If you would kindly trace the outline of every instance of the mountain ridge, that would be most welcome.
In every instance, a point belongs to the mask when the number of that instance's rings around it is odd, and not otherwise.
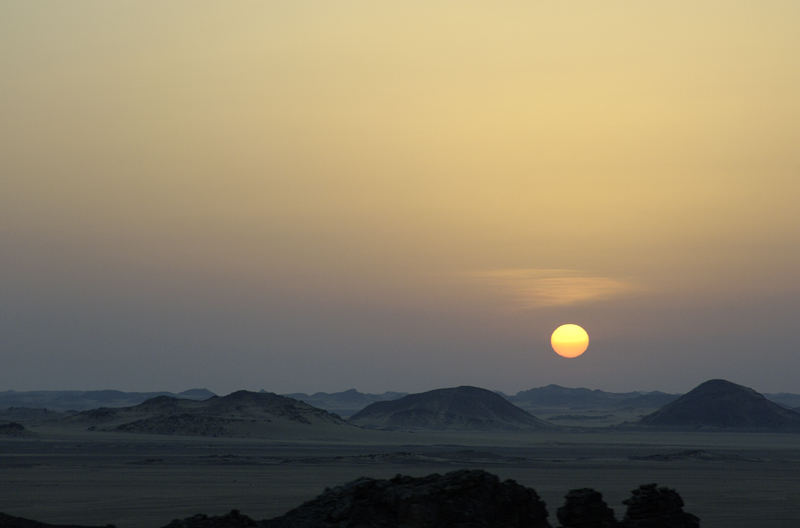
[[[314,430],[349,428],[353,427],[339,416],[297,400],[271,393],[259,393],[247,391],[237,391],[225,396],[214,396],[202,401],[159,395],[134,406],[119,408],[104,407],[85,411],[63,418],[63,423],[84,427],[94,431],[201,436],[258,437],[279,430],[304,430],[310,432]]]
[[[0,409],[15,407],[20,408],[42,408],[54,411],[82,411],[100,407],[121,407],[132,406],[157,396],[168,396],[199,400],[208,399],[216,394],[204,388],[194,388],[176,393],[165,391],[143,392],[128,392],[112,389],[82,391],[78,390],[28,391],[15,391],[11,390],[0,392]]]

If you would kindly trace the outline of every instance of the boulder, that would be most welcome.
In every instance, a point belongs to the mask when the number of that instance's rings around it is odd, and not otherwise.
[[[562,528],[616,528],[620,526],[614,515],[614,511],[607,506],[600,493],[590,488],[582,488],[569,491],[565,498],[565,504],[557,510],[557,516]]]
[[[481,470],[460,470],[443,475],[435,474],[424,477],[397,476],[389,480],[362,478],[326,491],[315,499],[306,503],[282,516],[265,522],[265,528],[437,528],[441,527],[478,528],[550,528],[545,505],[535,491],[510,480],[502,482],[496,476]]]
[[[632,491],[632,497],[623,502],[628,507],[622,523],[623,528],[699,528],[699,518],[683,511],[683,500],[675,490],[664,487],[658,487],[655,483],[643,485]]]

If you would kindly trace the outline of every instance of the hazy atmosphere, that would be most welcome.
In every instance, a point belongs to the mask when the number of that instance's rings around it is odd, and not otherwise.
[[[220,393],[243,389],[275,391],[415,391],[466,384],[512,392],[551,383],[614,390],[686,391],[708,378],[724,378],[768,392],[799,392],[800,228],[797,210],[800,169],[800,2],[613,2],[311,1],[269,2],[4,0],[0,13],[0,390],[65,389],[181,390],[203,386]],[[587,353],[576,359],[559,358],[550,347],[550,333],[561,323],[580,323],[592,338]]]

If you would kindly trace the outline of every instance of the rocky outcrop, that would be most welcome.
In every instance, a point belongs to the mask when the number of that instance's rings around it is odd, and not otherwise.
[[[463,528],[549,528],[546,507],[534,490],[522,486],[512,480],[500,481],[496,476],[480,470],[460,470],[443,475],[435,474],[420,478],[401,476],[388,480],[362,478],[327,491],[283,516],[266,522],[264,528],[319,528],[402,527],[435,528],[449,526]]]
[[[609,508],[602,498],[602,494],[590,488],[570,490],[565,497],[565,504],[557,510],[557,516],[562,528],[618,528],[620,525],[615,518],[613,509]]]
[[[699,518],[683,511],[684,502],[675,490],[664,487],[658,487],[656,483],[643,485],[632,491],[632,497],[623,502],[628,507],[622,523],[622,528],[699,528]]]
[[[316,498],[274,519],[257,521],[235,510],[221,516],[198,515],[173,521],[162,528],[438,528],[551,528],[546,507],[535,491],[510,480],[502,481],[496,476],[481,470],[459,470],[442,475],[434,474],[423,477],[397,476],[391,479],[361,478],[325,491]],[[556,512],[561,528],[699,528],[699,518],[683,511],[683,501],[675,490],[647,483],[632,491],[632,497],[624,502],[628,509],[622,522],[618,522],[598,491],[587,488],[571,490],[566,496],[565,504]],[[0,528],[83,528],[87,527],[50,525],[0,514]]]
[[[225,436],[228,432],[228,427],[237,421],[223,417],[203,416],[188,414],[183,414],[160,416],[155,416],[120,425],[114,429],[118,431],[152,434],[175,434],[201,436]]]
[[[202,436],[256,437],[272,436],[278,431],[283,432],[300,431],[305,435],[334,430],[359,430],[338,416],[300,401],[270,393],[261,392],[238,391],[223,397],[214,396],[202,401],[178,398],[163,395],[152,398],[135,406],[118,408],[101,408],[81,412],[63,419],[63,425],[83,427],[93,431],[117,431],[133,433]]]
[[[9,422],[7,423],[0,423],[0,436],[25,436],[31,434],[22,424],[14,422]]]

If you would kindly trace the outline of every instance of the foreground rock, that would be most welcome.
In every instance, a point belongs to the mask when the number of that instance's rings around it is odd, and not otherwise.
[[[435,528],[441,527],[478,528],[549,528],[546,507],[534,490],[521,486],[512,480],[500,481],[496,476],[480,470],[460,470],[443,475],[435,474],[419,478],[400,476],[387,480],[365,478],[328,490],[317,498],[304,504],[281,517],[265,522],[264,528],[313,528],[402,527]]]
[[[683,500],[675,490],[664,487],[659,487],[655,484],[641,485],[638,489],[632,491],[632,497],[623,502],[627,505],[627,510],[622,523],[623,528],[699,528],[699,518],[683,511]]]
[[[397,476],[392,479],[361,478],[326,491],[319,496],[282,516],[269,520],[257,521],[234,510],[223,516],[196,515],[180,520],[174,520],[162,528],[479,528],[550,528],[546,507],[535,491],[510,480],[501,482],[498,477],[481,470],[459,470],[444,475],[434,474],[423,477]],[[634,490],[630,499],[624,501],[627,511],[621,523],[616,520],[612,509],[607,506],[599,492],[588,488],[572,490],[566,496],[566,503],[556,512],[561,528],[699,528],[699,518],[683,511],[683,500],[674,490],[648,483]],[[0,528],[88,528],[92,527],[51,525],[0,514]]]
[[[583,488],[570,491],[565,497],[566,501],[564,505],[557,510],[557,516],[562,528],[616,528],[620,526],[614,515],[614,511],[603,501],[601,493],[589,488]]]

